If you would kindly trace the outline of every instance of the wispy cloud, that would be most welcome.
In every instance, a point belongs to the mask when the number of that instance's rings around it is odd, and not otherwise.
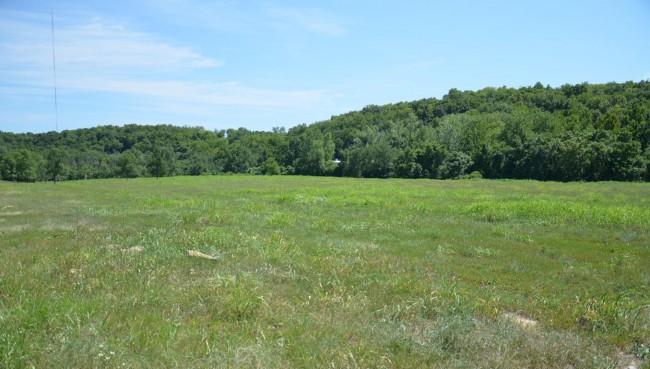
[[[179,24],[185,27],[194,27],[221,31],[227,33],[253,33],[257,30],[264,24],[260,19],[251,2],[216,1],[208,0],[142,0],[143,3],[147,5],[149,10],[166,19],[173,24]]]
[[[212,68],[221,65],[220,61],[204,57],[187,47],[176,46],[162,41],[149,34],[129,30],[120,24],[97,18],[90,22],[58,33],[57,51],[62,61],[69,63],[73,67],[93,67],[108,68],[118,71],[128,70],[138,72],[146,71],[161,72],[200,68]]]
[[[182,23],[186,26],[197,26],[205,28],[214,29],[228,33],[235,33],[258,34],[270,31],[285,30],[293,32],[305,32],[312,34],[331,37],[345,35],[347,21],[342,18],[320,8],[306,7],[270,6],[263,3],[202,0],[145,0],[151,9],[168,17],[173,22]]]
[[[63,73],[72,72],[76,75],[134,75],[172,72],[202,68],[216,68],[223,62],[202,56],[188,47],[174,45],[151,34],[130,30],[126,25],[97,17],[84,22],[79,22],[69,18],[56,19],[57,25],[54,35],[57,65]],[[52,44],[49,14],[38,14],[0,11],[3,26],[0,35],[0,46],[2,73],[14,73],[23,78],[25,72],[32,72],[34,67],[40,70],[52,67]]]
[[[345,24],[342,20],[335,17],[320,10],[316,9],[282,8],[270,8],[266,11],[272,20],[280,22],[287,27],[294,28],[301,31],[306,31],[325,36],[342,36],[346,31]]]
[[[177,103],[194,104],[256,106],[280,106],[284,107],[312,105],[327,98],[323,91],[280,91],[268,89],[252,88],[244,86],[236,82],[218,83],[172,80],[149,81],[135,80],[108,80],[101,78],[90,78],[78,79],[68,84],[67,88],[78,89],[86,89],[101,92],[127,93],[153,99],[160,99]]]
[[[131,30],[128,25],[104,18],[96,17],[82,22],[69,18],[56,19],[55,41],[58,89],[63,93],[92,92],[126,94],[162,104],[169,102],[171,107],[182,103],[188,104],[256,106],[304,107],[326,100],[326,94],[322,91],[288,91],[244,86],[235,81],[210,82],[198,77],[187,77],[196,71],[216,68],[222,65],[221,61],[206,57],[186,46],[174,44],[154,34]],[[50,14],[0,11],[0,20],[3,24],[0,33],[0,77],[5,82],[0,85],[0,93],[4,95],[28,94],[31,88],[35,96],[52,87],[52,55]]]

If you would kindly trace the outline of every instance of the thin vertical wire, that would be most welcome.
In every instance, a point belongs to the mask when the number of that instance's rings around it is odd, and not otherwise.
[[[54,86],[54,92],[55,112],[55,116],[56,130],[58,133],[58,104],[57,91],[56,68],[55,50],[54,45],[54,28],[53,11],[51,11],[51,24],[52,46],[52,56],[53,64]]]

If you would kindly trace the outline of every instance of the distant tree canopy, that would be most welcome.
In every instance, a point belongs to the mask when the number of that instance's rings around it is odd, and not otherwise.
[[[378,106],[373,105],[309,125],[299,125],[287,130],[275,127],[271,132],[254,132],[243,128],[211,131],[198,127],[178,127],[170,125],[146,126],[136,125],[110,126],[37,134],[19,134],[0,132],[0,179],[11,181],[34,181],[94,178],[187,175],[227,173],[325,175],[386,178],[459,178],[471,174],[488,178],[512,178],[567,181],[650,181],[650,81],[620,83],[564,85],[558,88],[544,87],[541,83],[521,88],[487,88],[477,91],[450,90],[441,100],[433,98]]]

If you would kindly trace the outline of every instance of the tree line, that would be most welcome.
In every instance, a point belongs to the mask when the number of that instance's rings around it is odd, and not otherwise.
[[[452,88],[442,99],[431,98],[379,106],[373,105],[320,122],[299,125],[289,129],[275,128],[271,131],[250,131],[244,128],[210,131],[200,127],[180,127],[169,125],[144,126],[140,125],[108,126],[37,134],[0,132],[0,179],[11,181],[34,181],[121,177],[125,178],[228,173],[320,175],[384,178],[455,178],[472,177],[529,179],[567,181],[650,181],[650,81],[620,83],[564,85],[555,89],[538,83],[533,86],[518,88],[485,88],[478,91],[460,91]]]

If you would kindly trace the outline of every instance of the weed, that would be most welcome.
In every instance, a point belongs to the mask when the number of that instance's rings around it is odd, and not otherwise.
[[[633,303],[630,298],[623,294],[619,294],[612,296],[607,293],[598,297],[589,297],[577,298],[577,306],[574,314],[579,325],[588,330],[595,332],[616,333],[627,332],[631,333],[635,331],[638,321],[647,306],[639,306]]]

